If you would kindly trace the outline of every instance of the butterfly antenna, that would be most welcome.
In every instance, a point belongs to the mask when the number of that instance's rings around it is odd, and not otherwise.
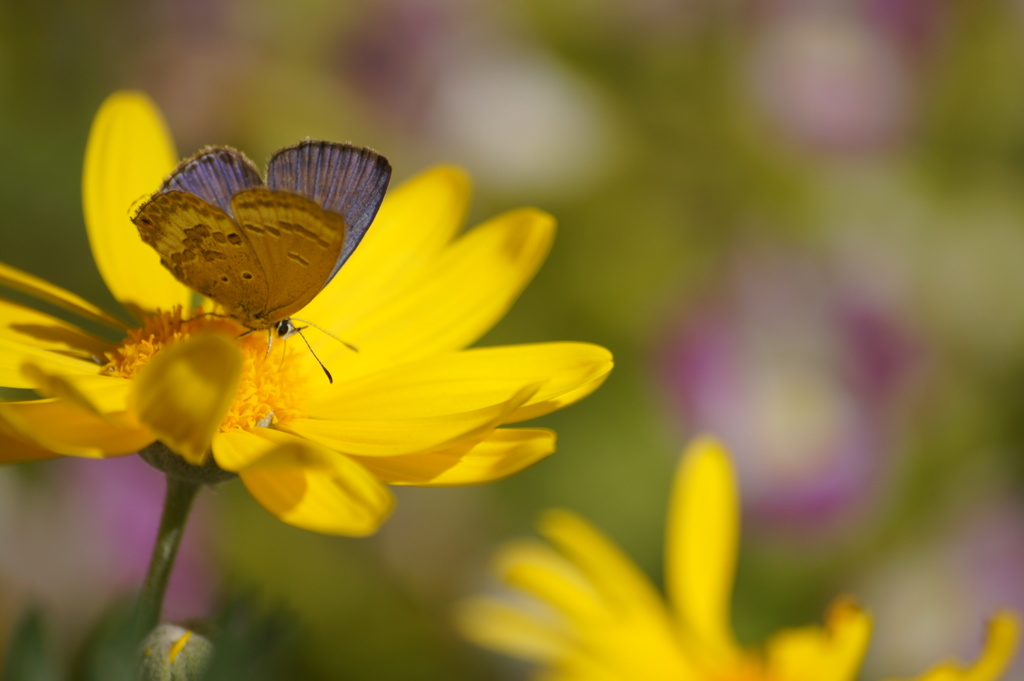
[[[301,319],[293,316],[291,319],[301,322],[309,326],[317,329],[326,335],[335,340],[354,352],[359,352],[357,347],[347,342],[320,326],[305,319]]]
[[[297,332],[299,336],[304,342],[312,355],[316,360],[324,372],[330,384],[333,384],[333,378],[330,372],[316,354],[309,342],[302,333],[301,329],[298,329]]]

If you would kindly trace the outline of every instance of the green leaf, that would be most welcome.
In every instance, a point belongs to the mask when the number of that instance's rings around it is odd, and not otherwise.
[[[32,608],[23,617],[13,634],[7,652],[3,676],[6,681],[58,681],[60,677],[56,662],[56,656],[48,653],[46,644],[41,612]]]
[[[93,626],[75,657],[73,681],[134,681],[138,662],[139,638],[137,634],[133,615],[134,605],[130,600],[112,605]]]

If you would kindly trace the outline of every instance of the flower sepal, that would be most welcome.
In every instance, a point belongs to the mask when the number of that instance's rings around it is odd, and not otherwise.
[[[185,458],[171,450],[168,446],[158,440],[139,451],[139,456],[151,466],[171,477],[193,483],[213,486],[237,477],[237,473],[226,471],[218,466],[213,456],[206,456],[203,463],[197,465],[189,463]]]

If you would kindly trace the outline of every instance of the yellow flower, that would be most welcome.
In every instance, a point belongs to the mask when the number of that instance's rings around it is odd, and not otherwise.
[[[459,612],[459,625],[466,636],[481,645],[540,664],[539,678],[549,681],[852,681],[857,675],[870,635],[870,618],[849,601],[841,598],[831,607],[824,626],[779,631],[758,650],[743,649],[737,642],[729,624],[730,599],[738,542],[738,502],[735,478],[727,454],[717,442],[705,437],[693,443],[684,455],[676,473],[667,530],[667,603],[643,574],[609,539],[577,515],[561,510],[549,511],[540,522],[540,531],[553,546],[530,540],[511,544],[498,554],[497,569],[504,582],[542,602],[513,605],[501,598],[481,597],[467,601]],[[989,681],[1002,675],[1014,653],[1018,636],[1018,619],[1009,613],[999,613],[991,622],[986,649],[972,666],[963,668],[949,663],[918,677],[922,681]]]
[[[208,453],[222,470],[238,474],[254,498],[282,521],[321,532],[351,535],[371,534],[389,513],[394,500],[386,485],[450,486],[483,483],[515,473],[553,452],[555,436],[551,430],[501,427],[545,414],[580,399],[598,387],[612,367],[611,354],[597,345],[563,342],[464,350],[498,321],[544,260],[555,230],[551,216],[530,207],[505,213],[457,236],[469,200],[468,180],[459,169],[438,166],[392,190],[358,249],[330,284],[299,314],[359,348],[357,353],[325,335],[316,350],[336,379],[331,386],[304,344],[276,342],[268,356],[266,335],[237,336],[243,330],[230,320],[205,315],[192,307],[193,295],[162,267],[156,252],[142,242],[130,220],[131,209],[156,189],[178,160],[160,114],[144,95],[119,92],[108,99],[97,115],[86,151],[83,197],[88,236],[97,266],[111,291],[136,320],[129,326],[75,294],[0,263],[0,282],[111,328],[120,341],[101,340],[78,326],[23,305],[0,299],[0,386],[35,389],[42,399],[0,402],[0,461],[9,462],[57,456],[103,457],[130,454],[159,442],[182,457],[181,464],[211,467]]]

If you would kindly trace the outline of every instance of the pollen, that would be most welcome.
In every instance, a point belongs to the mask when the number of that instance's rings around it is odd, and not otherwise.
[[[221,431],[267,427],[300,417],[304,412],[301,398],[305,375],[300,357],[302,351],[279,339],[268,348],[269,338],[267,332],[257,331],[245,335],[246,329],[229,318],[205,314],[200,306],[187,318],[179,305],[168,312],[161,312],[148,317],[141,328],[132,329],[122,344],[106,354],[107,362],[101,371],[110,375],[131,378],[161,350],[200,331],[220,332],[235,338],[242,353],[243,366],[236,397],[220,427]]]

